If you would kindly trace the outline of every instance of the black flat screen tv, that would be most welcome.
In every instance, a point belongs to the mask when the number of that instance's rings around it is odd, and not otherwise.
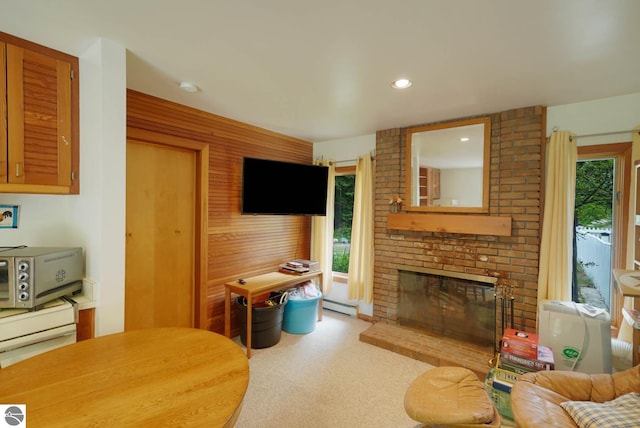
[[[327,188],[328,178],[328,167],[246,157],[243,161],[242,182],[242,214],[283,215],[326,215]]]

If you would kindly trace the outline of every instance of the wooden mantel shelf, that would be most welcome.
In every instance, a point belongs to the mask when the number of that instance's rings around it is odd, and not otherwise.
[[[430,232],[453,233],[483,235],[511,236],[512,230],[512,221],[511,217],[501,216],[477,215],[458,215],[442,214],[420,213],[389,213],[387,219],[387,228],[397,230],[406,230],[416,232]]]

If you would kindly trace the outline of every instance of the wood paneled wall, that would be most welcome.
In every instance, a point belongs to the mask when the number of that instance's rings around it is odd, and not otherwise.
[[[127,91],[127,126],[192,140],[209,143],[208,209],[207,293],[207,327],[213,331],[224,333],[224,283],[241,278],[277,270],[279,264],[294,258],[309,258],[310,240],[310,217],[296,216],[251,216],[241,215],[242,160],[244,156],[311,164],[312,160],[312,143],[280,134],[130,90]],[[232,334],[239,333],[236,310],[232,312]],[[283,191],[283,198],[288,197]]]

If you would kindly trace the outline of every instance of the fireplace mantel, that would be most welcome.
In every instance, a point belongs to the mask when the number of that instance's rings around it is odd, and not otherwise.
[[[506,216],[472,215],[429,214],[419,213],[390,213],[387,217],[387,228],[395,230],[406,230],[416,232],[430,232],[453,233],[481,235],[511,236],[512,230],[512,218]]]

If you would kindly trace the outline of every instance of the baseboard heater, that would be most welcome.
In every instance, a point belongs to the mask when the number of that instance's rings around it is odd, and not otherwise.
[[[323,308],[329,310],[345,314],[357,318],[358,314],[358,306],[354,304],[347,303],[335,301],[324,298],[323,301]]]

